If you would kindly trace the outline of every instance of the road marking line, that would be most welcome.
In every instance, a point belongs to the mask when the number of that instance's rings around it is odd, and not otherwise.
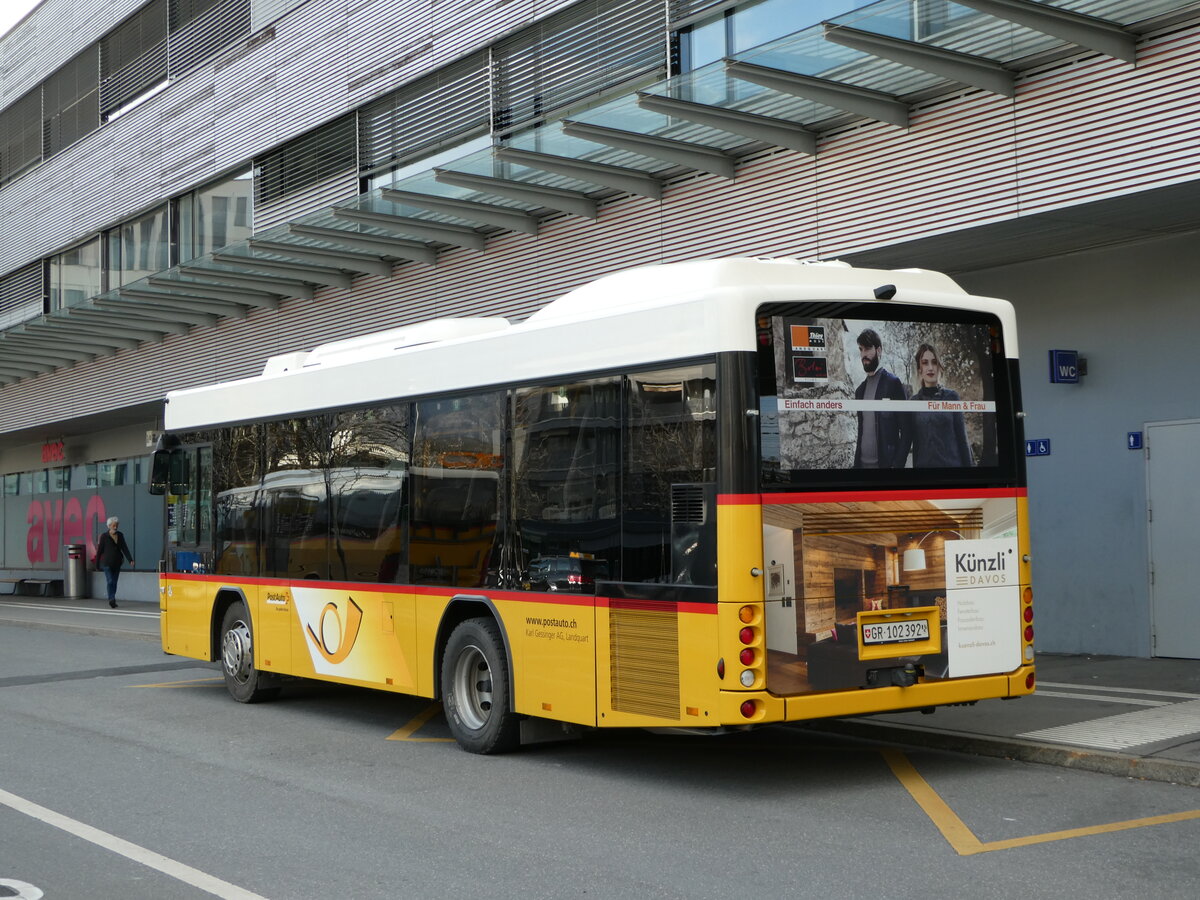
[[[901,751],[884,749],[881,754],[897,778],[957,853],[963,856],[1027,846],[1080,837],[1111,833],[1138,828],[1200,819],[1200,809],[1118,822],[1058,831],[989,842],[981,842],[925,780]]]
[[[1172,706],[1173,701],[1160,701],[1086,694],[1048,690],[1042,690],[1040,684],[1034,696],[1045,696],[1098,701],[1104,702],[1152,707]]]
[[[1200,701],[1185,701],[1158,708],[1108,716],[1067,725],[1036,730],[1018,734],[1019,738],[1051,741],[1096,749],[1117,750],[1200,734]]]
[[[441,704],[433,703],[386,739],[390,740],[416,742],[453,742],[453,738],[425,737],[413,737],[414,733],[422,727],[442,709]]]
[[[138,863],[225,900],[268,900],[266,898],[162,855],[0,789],[0,803],[16,811]]]
[[[953,849],[961,855],[971,855],[983,852],[984,846],[965,824],[923,778],[904,754],[896,750],[882,750],[882,755],[896,777],[943,835]]]
[[[1184,699],[1200,699],[1200,694],[1120,687],[1114,687],[1094,685],[1084,685],[1039,681],[1038,686],[1107,692],[1114,693],[1124,693],[1154,696],[1174,697]]]
[[[175,688],[184,687],[201,684],[224,684],[224,677],[210,677],[180,681],[151,684],[135,685],[129,686],[135,688]]]
[[[991,842],[983,845],[986,851],[1006,849],[1078,837],[1109,833],[1156,825],[1200,819],[1200,809],[1095,826],[1080,828]]]

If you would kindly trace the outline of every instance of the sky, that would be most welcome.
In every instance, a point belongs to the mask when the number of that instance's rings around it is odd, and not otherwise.
[[[0,0],[0,36],[5,34],[22,18],[41,1],[39,0]]]

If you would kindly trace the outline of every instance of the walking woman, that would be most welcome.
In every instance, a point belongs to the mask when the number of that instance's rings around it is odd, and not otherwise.
[[[119,576],[123,561],[127,559],[132,567],[134,561],[124,536],[118,529],[119,520],[115,515],[107,519],[107,532],[102,535],[97,543],[96,556],[96,564],[105,574],[109,607],[116,608],[116,590]]]

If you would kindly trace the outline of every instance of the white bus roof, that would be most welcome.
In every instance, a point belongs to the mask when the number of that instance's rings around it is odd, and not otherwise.
[[[742,258],[644,266],[608,275],[560,297],[517,325],[498,317],[438,319],[270,358],[259,376],[167,393],[166,430],[176,431],[299,414],[323,409],[380,403],[399,398],[630,367],[710,355],[717,352],[756,350],[755,309],[763,302],[876,301],[875,289],[890,284],[897,290],[887,303],[928,305],[988,312],[1001,319],[1008,356],[1017,356],[1015,321],[1011,303],[969,295],[946,275],[919,269],[885,270],[855,268],[845,263]]]

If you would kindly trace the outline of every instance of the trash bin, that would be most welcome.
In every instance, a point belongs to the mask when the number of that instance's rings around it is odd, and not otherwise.
[[[64,580],[64,597],[72,599],[83,599],[89,597],[89,579],[87,569],[86,548],[85,544],[70,544],[66,546]]]

